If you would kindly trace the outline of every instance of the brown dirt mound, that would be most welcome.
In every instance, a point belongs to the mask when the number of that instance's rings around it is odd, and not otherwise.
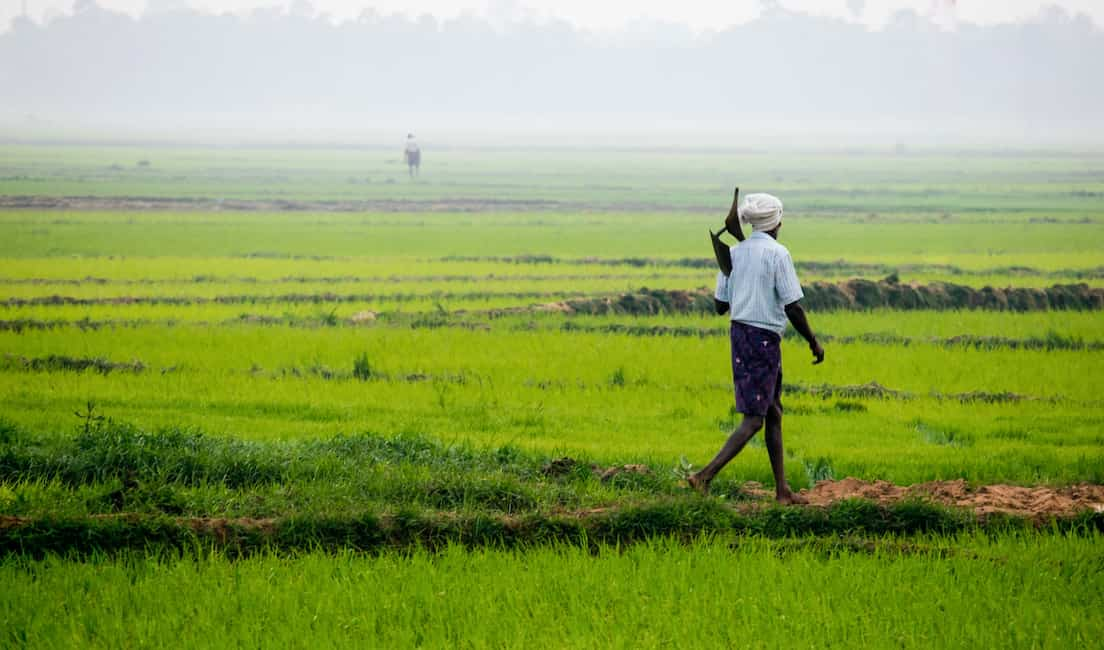
[[[1016,486],[999,484],[971,488],[964,480],[936,481],[909,486],[899,486],[883,481],[869,482],[850,477],[837,481],[820,481],[812,489],[801,490],[801,495],[807,499],[810,505],[825,506],[844,499],[859,498],[887,504],[907,499],[922,499],[949,506],[969,508],[979,515],[998,513],[1041,519],[1072,516],[1085,511],[1104,512],[1104,485],[1081,484],[1062,488]]]

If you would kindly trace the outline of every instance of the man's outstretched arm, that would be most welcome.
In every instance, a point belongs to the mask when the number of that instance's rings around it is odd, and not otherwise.
[[[823,349],[818,342],[810,327],[805,313],[799,302],[795,301],[785,306],[784,310],[788,319],[798,333],[808,342],[810,350],[815,358],[814,365],[823,362],[825,354]]]

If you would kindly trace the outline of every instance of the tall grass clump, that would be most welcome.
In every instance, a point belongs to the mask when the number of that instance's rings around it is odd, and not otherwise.
[[[915,428],[928,443],[936,445],[954,447],[967,447],[975,445],[974,435],[949,427],[933,425],[917,419],[914,424]]]
[[[6,418],[0,416],[0,445],[7,445],[15,442],[21,437],[22,432],[17,424]]]
[[[373,369],[367,353],[363,353],[354,359],[353,370],[353,376],[362,381],[367,381],[373,378]]]
[[[803,465],[809,486],[815,486],[817,482],[835,480],[835,470],[833,466],[831,458],[823,455],[812,460],[804,460]]]
[[[288,475],[289,459],[282,454],[282,445],[252,443],[238,440],[209,438],[196,430],[184,428],[167,428],[149,432],[134,425],[94,415],[90,410],[76,435],[71,437],[56,436],[34,439],[21,438],[6,446],[0,456],[0,480],[10,481],[45,480],[55,479],[72,486],[117,480],[132,481],[139,480],[192,485],[213,481],[236,487],[279,481]]]

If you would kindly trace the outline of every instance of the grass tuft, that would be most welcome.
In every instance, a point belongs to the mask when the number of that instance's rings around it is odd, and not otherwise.
[[[374,372],[367,353],[363,353],[354,360],[353,369],[353,376],[362,381],[367,381],[373,378]]]
[[[916,419],[914,426],[927,442],[936,445],[955,447],[969,447],[974,445],[975,439],[973,435],[945,426],[938,426]]]
[[[809,486],[815,486],[818,481],[835,480],[835,472],[831,458],[823,455],[812,460],[802,460],[807,480]]]

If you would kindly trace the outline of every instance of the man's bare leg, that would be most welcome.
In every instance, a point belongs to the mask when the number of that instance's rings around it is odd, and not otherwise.
[[[700,471],[687,478],[688,482],[695,490],[708,495],[710,483],[718,472],[740,452],[747,443],[763,426],[764,418],[760,416],[745,415],[741,424],[730,436],[724,445],[712,461]]]
[[[788,483],[785,478],[784,467],[784,452],[782,438],[782,409],[777,405],[772,405],[768,411],[766,421],[765,439],[776,487],[776,500],[782,504],[806,503],[804,499],[792,492]]]

